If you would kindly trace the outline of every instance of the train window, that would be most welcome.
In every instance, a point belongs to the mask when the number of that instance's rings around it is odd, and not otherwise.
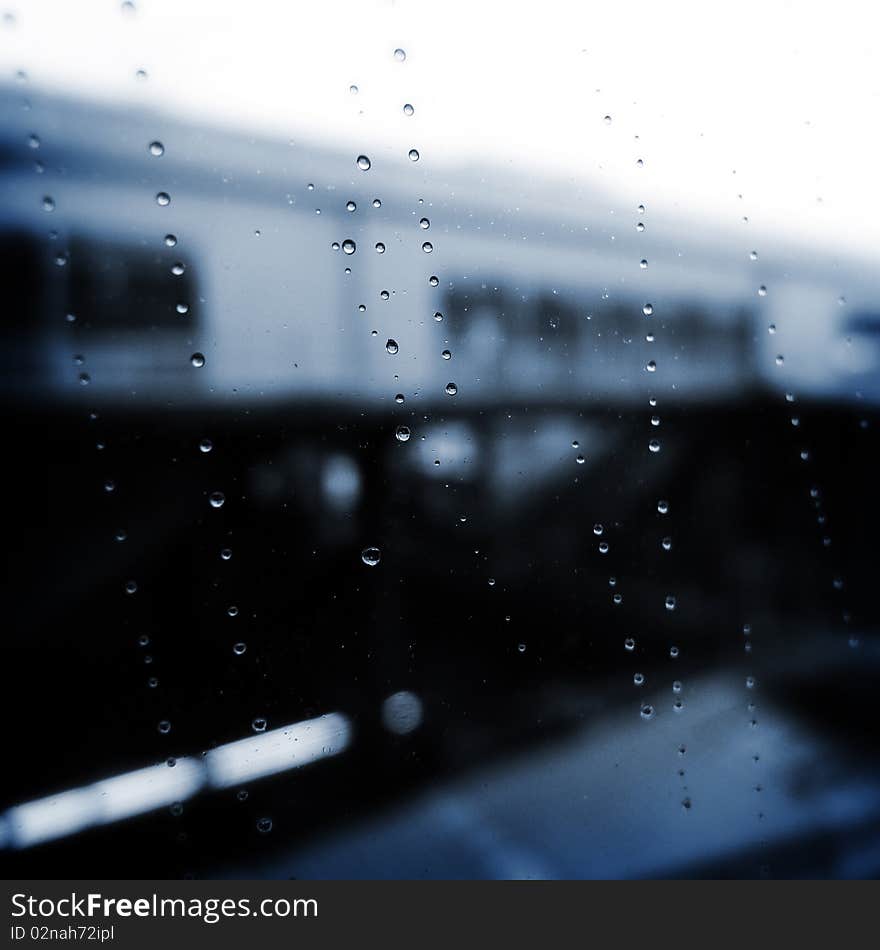
[[[12,337],[18,334],[33,332],[38,329],[38,321],[42,311],[43,282],[41,278],[43,254],[40,243],[30,232],[4,232],[0,237],[0,278],[6,294],[2,324],[3,336]]]
[[[69,263],[67,267],[69,312],[76,316],[74,326],[77,330],[102,334],[124,334],[132,331],[165,333],[169,331],[190,332],[197,315],[197,290],[191,261],[174,245],[162,247],[161,251],[130,243],[119,243],[74,236],[70,242]]]

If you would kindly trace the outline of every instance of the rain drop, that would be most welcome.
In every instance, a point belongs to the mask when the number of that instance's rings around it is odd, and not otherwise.
[[[361,553],[361,557],[362,561],[365,565],[373,567],[379,564],[381,557],[381,553],[378,547],[371,546],[364,549]]]

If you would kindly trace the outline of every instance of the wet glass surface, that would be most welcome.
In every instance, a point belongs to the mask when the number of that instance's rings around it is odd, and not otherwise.
[[[591,160],[569,174],[550,166],[541,109],[520,89],[516,102],[538,145],[522,153],[515,123],[496,114],[480,142],[448,76],[430,70],[451,41],[411,18],[395,32],[382,16],[359,54],[336,50],[334,89],[278,98],[279,51],[265,47],[265,97],[216,65],[249,45],[233,15],[195,22],[146,2],[86,15],[126,42],[95,60],[123,75],[99,93],[99,67],[45,60],[69,17],[38,3],[4,19],[0,108],[0,263],[5,298],[0,383],[6,451],[3,676],[6,764],[0,809],[0,856],[6,877],[414,877],[875,876],[880,868],[880,765],[875,711],[880,653],[876,571],[880,307],[873,245],[854,247],[839,237],[857,211],[838,192],[827,223],[812,224],[817,195],[805,186],[786,199],[804,217],[780,222],[758,199],[784,177],[760,148],[687,191],[664,160],[696,147],[672,130],[665,146],[639,138],[655,113],[592,91],[625,82],[604,58],[583,88],[585,118],[559,126],[559,161],[582,140]],[[198,62],[175,100],[166,94],[184,38],[203,35]],[[215,80],[230,100],[200,111]],[[460,140],[448,138],[446,111],[465,122]],[[547,73],[537,90],[553,97],[557,75]],[[588,38],[563,46],[576,59]]]

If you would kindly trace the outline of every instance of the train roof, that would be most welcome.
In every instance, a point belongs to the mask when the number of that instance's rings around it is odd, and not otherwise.
[[[389,212],[410,216],[418,197],[437,215],[442,214],[447,231],[481,230],[520,241],[581,243],[587,252],[613,243],[615,253],[631,251],[637,260],[645,243],[636,232],[637,211],[629,201],[581,180],[534,175],[508,168],[463,166],[444,154],[415,162],[386,148],[370,154],[371,168],[364,172],[357,166],[358,146],[345,151],[294,136],[286,140],[189,122],[140,105],[126,108],[41,91],[31,87],[0,86],[0,161],[6,175],[31,171],[37,158],[50,176],[145,187],[161,180],[166,191],[183,190],[217,199],[288,204],[291,209],[313,213],[320,205],[323,214],[344,218],[346,200],[379,197]],[[749,239],[713,221],[694,217],[684,207],[649,209],[651,237],[673,248],[678,258],[694,266],[736,260],[748,254]],[[764,235],[760,242],[764,266],[777,274],[825,271],[845,290],[865,286],[875,264],[843,252],[814,245],[799,246]],[[160,166],[148,150],[148,143],[159,140],[165,145]],[[32,136],[37,136],[40,146],[34,150]]]

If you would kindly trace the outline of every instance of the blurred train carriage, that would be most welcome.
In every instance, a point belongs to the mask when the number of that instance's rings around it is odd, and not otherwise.
[[[837,406],[811,434],[810,446],[862,421],[880,400],[877,297],[859,265],[777,245],[750,256],[748,241],[584,191],[568,183],[524,184],[499,172],[448,168],[377,153],[363,171],[355,154],[192,127],[158,114],[113,112],[82,104],[7,91],[0,100],[3,222],[0,250],[6,303],[1,381],[7,437],[26,450],[27,466],[8,474],[19,505],[45,508],[46,485],[33,473],[51,468],[49,555],[41,536],[21,535],[8,578],[24,585],[43,574],[61,578],[57,597],[22,596],[12,610],[10,637],[20,655],[44,645],[78,658],[83,645],[58,632],[100,611],[93,637],[113,661],[144,632],[165,643],[171,702],[183,709],[198,682],[203,710],[181,716],[180,742],[196,748],[214,728],[213,705],[255,714],[254,684],[232,671],[230,644],[239,635],[262,664],[259,702],[289,719],[338,707],[365,714],[360,733],[380,732],[381,697],[406,688],[423,697],[441,765],[455,717],[485,718],[519,731],[515,693],[555,669],[577,677],[616,668],[624,636],[651,626],[703,650],[725,649],[705,631],[798,598],[800,544],[814,529],[799,520],[806,506],[786,488],[802,450],[785,393],[805,419],[811,405]],[[653,514],[659,498],[676,504],[675,547],[664,561],[656,554],[667,530]],[[47,685],[76,704],[91,701],[57,674]],[[134,613],[121,588],[131,575],[147,590]],[[377,571],[361,563],[361,550],[375,544],[382,552]],[[221,626],[231,604],[241,608],[240,634]],[[824,483],[843,485],[832,446]],[[660,608],[673,583],[680,603],[674,618]],[[453,712],[446,693],[450,682],[469,699]],[[107,735],[140,717],[139,698]],[[863,482],[863,458],[852,456],[855,482]],[[215,513],[207,499],[222,491],[227,502]],[[236,551],[225,574],[217,552]]]

